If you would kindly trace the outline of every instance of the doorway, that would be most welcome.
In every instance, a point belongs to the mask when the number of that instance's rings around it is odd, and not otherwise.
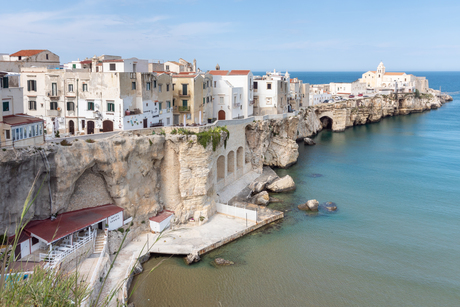
[[[220,110],[218,113],[218,120],[225,120],[226,115],[224,110]]]
[[[69,133],[72,135],[76,134],[75,133],[75,129],[74,122],[75,121],[71,120],[69,122]]]
[[[87,121],[87,134],[94,134],[94,121]]]
[[[147,128],[147,119],[145,119],[147,118],[143,119],[143,128]]]
[[[104,121],[103,122],[103,132],[106,132],[113,131],[113,122],[110,120],[106,120]]]

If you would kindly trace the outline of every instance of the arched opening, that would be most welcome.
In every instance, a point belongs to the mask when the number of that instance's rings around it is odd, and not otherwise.
[[[235,162],[235,155],[234,151],[230,151],[228,154],[227,165],[227,171],[228,175],[234,172]]]
[[[224,110],[220,110],[218,113],[218,120],[225,120],[226,116],[225,112]]]
[[[220,156],[217,161],[217,179],[218,181],[225,178],[225,158],[224,156]]]
[[[75,125],[73,120],[70,120],[69,123],[69,133],[72,135],[76,134],[75,133]]]
[[[94,121],[87,121],[87,134],[94,134]]]
[[[239,147],[237,151],[237,170],[241,169],[243,166],[243,147]]]
[[[113,122],[110,120],[106,120],[104,121],[103,122],[103,132],[106,132],[113,131]]]
[[[404,100],[403,99],[399,99],[398,104],[398,106],[400,109],[403,108],[403,104]]]
[[[331,118],[327,116],[323,116],[325,117],[321,117],[320,119],[322,126],[323,129],[332,129],[333,122]]]

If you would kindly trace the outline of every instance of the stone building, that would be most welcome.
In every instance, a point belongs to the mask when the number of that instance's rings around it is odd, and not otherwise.
[[[0,108],[0,147],[36,145],[43,144],[44,140],[43,131],[43,120],[41,119],[24,114],[23,95],[23,88],[19,86],[19,74],[8,74],[5,72],[0,72],[0,100],[2,104]]]
[[[411,74],[408,74],[404,72],[387,72],[382,61],[378,66],[376,71],[369,71],[364,73],[359,81],[365,83],[367,86],[367,88],[374,89],[377,91],[406,92],[405,93],[415,92],[416,89],[421,93],[425,93],[429,90],[428,80],[424,77],[417,77]]]
[[[330,88],[330,93],[333,95],[354,95],[365,94],[367,91],[367,87],[366,83],[362,82],[361,83],[359,79],[355,81],[350,83],[351,82],[345,83],[347,82],[332,82],[329,84]]]
[[[212,84],[213,90],[212,97],[213,107],[213,117],[219,120],[245,118],[253,116],[254,93],[253,88],[253,82],[254,78],[252,72],[249,70],[234,70],[230,71],[226,70],[214,70],[209,72],[212,76],[213,80]]]
[[[25,85],[24,94],[24,106],[28,114],[41,118],[45,121],[46,132],[51,135],[57,132],[71,135],[82,134],[91,134],[119,130],[129,130],[143,128],[165,123],[172,121],[172,115],[165,111],[160,112],[160,97],[159,89],[156,85],[158,75],[154,73],[126,72],[92,72],[89,68],[52,70],[44,68],[22,68],[21,83]],[[162,76],[162,82],[170,82],[170,76]],[[169,98],[161,96],[162,101],[172,101],[172,93]],[[161,106],[167,109],[166,104]]]
[[[188,62],[184,59],[180,58],[178,62],[174,61],[168,61],[163,64],[164,66],[164,70],[168,72],[178,73],[185,72],[197,72],[196,60],[194,58],[193,64]]]
[[[212,90],[209,90],[212,78],[209,74],[202,74],[194,72],[180,72],[182,73],[172,74],[172,80],[173,84],[172,88],[174,97],[173,99],[174,125],[182,125],[201,124],[206,123],[208,117],[206,104],[210,102],[212,97]]]
[[[55,68],[59,68],[60,64],[59,56],[55,54],[48,50],[21,50],[9,55],[6,54],[0,55],[0,71],[11,72],[20,72],[22,67],[40,67]]]
[[[255,76],[253,84],[254,94],[254,110],[255,115],[281,114],[289,111],[290,83],[290,77],[287,71],[284,75],[275,70],[272,72],[268,72],[263,76]]]

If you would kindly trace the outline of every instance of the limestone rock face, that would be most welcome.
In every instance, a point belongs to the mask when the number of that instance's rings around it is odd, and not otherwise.
[[[296,189],[296,186],[294,181],[291,176],[287,175],[285,176],[274,181],[274,182],[267,186],[267,189],[273,192],[279,193],[282,192],[292,191]]]
[[[315,199],[311,200],[309,200],[305,203],[297,206],[301,210],[314,211],[318,211],[319,202]]]
[[[210,145],[206,149],[196,141],[196,136],[191,136],[192,140],[180,135],[153,135],[148,129],[140,132],[121,132],[113,136],[88,143],[82,140],[72,142],[72,146],[64,146],[48,143],[39,148],[0,151],[0,205],[0,227],[2,231],[7,228],[10,234],[14,229],[14,224],[21,214],[26,197],[38,172],[38,178],[33,193],[40,191],[34,204],[29,211],[26,219],[45,219],[54,214],[112,203],[123,208],[125,218],[132,216],[138,221],[144,221],[165,208],[174,211],[176,217],[173,223],[183,223],[189,218],[197,215],[206,218],[214,213],[217,196],[213,183],[212,168],[215,157]],[[44,154],[50,166],[49,174],[40,153]]]
[[[253,194],[257,194],[263,191],[264,190],[267,183],[268,182],[264,182],[254,181],[254,182],[250,184],[249,188],[251,189]]]
[[[296,162],[299,155],[298,148],[298,144],[294,141],[290,139],[285,139],[277,137],[274,137],[270,143],[268,149],[265,153],[264,158],[264,165],[274,166],[282,168],[287,168]]]
[[[270,199],[269,195],[267,191],[262,191],[254,196],[252,202],[257,205],[263,205],[265,206],[269,204],[270,200]]]

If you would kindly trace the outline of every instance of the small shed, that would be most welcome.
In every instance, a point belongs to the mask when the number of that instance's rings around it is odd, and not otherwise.
[[[165,229],[170,226],[171,219],[174,217],[174,212],[169,210],[162,210],[157,216],[149,218],[150,222],[150,227],[153,232],[161,232]]]

